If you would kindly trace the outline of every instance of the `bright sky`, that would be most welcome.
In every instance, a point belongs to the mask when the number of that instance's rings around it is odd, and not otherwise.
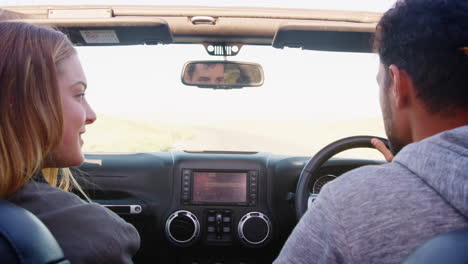
[[[212,90],[185,86],[180,83],[181,68],[187,60],[211,59],[201,46],[174,45],[164,46],[143,46],[106,48],[97,48],[83,47],[78,49],[89,82],[88,99],[98,113],[117,114],[134,118],[137,113],[150,114],[140,117],[144,119],[155,114],[161,118],[173,119],[197,113],[207,118],[218,119],[217,114],[226,119],[320,119],[341,118],[352,119],[356,118],[379,117],[378,92],[375,77],[378,62],[376,54],[361,54],[306,51],[295,49],[282,50],[263,47],[244,47],[233,60],[255,62],[262,64],[265,74],[265,84],[259,87],[230,90]]]
[[[88,79],[89,86],[87,97],[96,112],[123,116],[133,118],[165,118],[202,116],[207,119],[288,119],[349,119],[375,117],[380,117],[380,109],[378,103],[378,90],[375,78],[378,62],[376,54],[360,54],[305,51],[294,49],[281,50],[262,47],[244,47],[234,60],[260,63],[264,68],[265,82],[263,87],[226,91],[216,91],[185,86],[179,82],[182,67],[185,61],[203,59],[219,59],[208,56],[201,46],[177,45],[158,46],[106,47],[81,47],[78,51]],[[14,5],[105,4],[119,5],[128,4],[153,4],[223,6],[257,6],[284,7],[285,0],[213,1],[174,0],[170,1],[146,0],[116,0],[112,1],[94,0],[65,1],[43,0],[0,0],[0,5]],[[386,11],[396,0],[306,0],[304,1],[288,1],[288,7],[303,8]]]

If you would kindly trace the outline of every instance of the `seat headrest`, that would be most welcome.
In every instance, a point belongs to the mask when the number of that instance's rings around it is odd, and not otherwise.
[[[35,263],[39,264],[52,263],[70,263],[64,259],[64,255],[58,243],[45,225],[34,215],[30,212],[7,201],[1,200],[0,203],[0,255],[5,263]]]
[[[439,235],[431,239],[414,251],[402,264],[425,264],[446,263],[457,264],[468,263],[468,228],[462,229]]]

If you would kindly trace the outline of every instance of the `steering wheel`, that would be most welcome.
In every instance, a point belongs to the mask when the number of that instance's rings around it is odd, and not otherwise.
[[[371,143],[371,138],[376,138],[380,140],[389,148],[388,140],[383,138],[370,136],[354,136],[341,139],[328,145],[319,151],[316,155],[312,157],[304,167],[299,177],[296,189],[295,200],[295,208],[298,221],[306,211],[309,197],[310,195],[309,187],[311,182],[315,182],[318,178],[317,172],[327,160],[338,153],[349,149],[358,148],[375,148]]]

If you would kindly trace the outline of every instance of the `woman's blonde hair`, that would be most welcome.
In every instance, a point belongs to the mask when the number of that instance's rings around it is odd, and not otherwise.
[[[18,22],[0,22],[0,164],[0,198],[4,199],[17,191],[30,181],[33,176],[43,170],[44,179],[50,184],[68,191],[76,183],[68,169],[64,169],[59,178],[59,169],[43,169],[46,159],[50,158],[51,152],[60,144],[63,133],[63,119],[58,79],[57,63],[77,53],[72,44],[63,33],[44,27]],[[76,185],[81,192],[80,186]]]

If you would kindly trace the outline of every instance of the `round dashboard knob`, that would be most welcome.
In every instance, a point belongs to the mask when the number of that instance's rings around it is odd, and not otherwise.
[[[171,214],[168,218],[166,222],[165,229],[166,234],[169,240],[173,243],[180,246],[187,246],[191,244],[196,241],[199,237],[200,233],[200,225],[197,217],[192,213],[188,211],[183,210],[179,210]]]
[[[260,246],[266,242],[270,238],[272,228],[271,223],[269,219],[265,214],[258,212],[250,212],[243,216],[239,222],[238,227],[238,231],[241,241],[245,244],[249,246]]]

